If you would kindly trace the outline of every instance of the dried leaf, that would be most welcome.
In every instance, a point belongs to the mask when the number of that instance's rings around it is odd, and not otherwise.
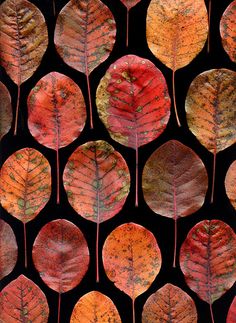
[[[59,149],[66,146],[76,139],[80,134],[84,127],[86,119],[86,107],[82,93],[78,85],[70,78],[62,74],[55,72],[51,72],[42,78],[31,91],[28,98],[28,126],[31,133],[36,140],[43,145],[52,149],[56,150],[57,156],[57,202],[59,203],[60,196],[59,187],[60,183],[59,176]]]
[[[81,297],[74,307],[70,321],[70,323],[78,323],[76,322],[85,323],[89,323],[93,322],[102,323],[122,323],[118,312],[114,304],[110,298],[103,294],[97,291],[93,291],[88,293]]]
[[[150,61],[134,55],[126,55],[119,59],[109,67],[105,75],[101,80],[98,88],[96,101],[99,115],[113,139],[126,146],[136,150],[136,206],[138,203],[138,198],[137,194],[138,190],[138,148],[150,142],[158,137],[164,130],[169,119],[170,113],[170,100],[166,82],[161,72]]]
[[[72,0],[74,1],[69,1],[59,14],[56,25],[54,40],[57,51],[66,64],[86,75],[88,88],[90,111],[90,122],[91,128],[93,128],[92,111],[91,93],[90,89],[89,76],[92,71],[108,58],[114,46],[116,34],[116,26],[114,18],[109,8],[99,0],[95,0],[91,1],[87,0]]]
[[[227,172],[225,180],[225,187],[227,195],[231,203],[236,210],[236,161],[234,161],[230,166]]]
[[[5,0],[0,7],[0,37],[1,41],[0,54],[0,62],[10,77],[18,87],[18,93],[15,123],[15,135],[17,130],[17,126],[21,84],[31,77],[40,64],[48,44],[48,34],[45,20],[40,10],[32,3],[26,0]]]
[[[47,300],[44,294],[38,286],[31,280],[27,278],[23,275],[20,275],[17,279],[13,281],[2,290],[0,294],[0,322],[14,323],[19,322],[25,322],[46,323],[48,322],[49,310]]]
[[[155,237],[149,230],[137,224],[131,223],[128,223],[121,225],[111,232],[104,243],[103,252],[103,262],[105,271],[108,277],[115,285],[119,289],[131,297],[133,306],[133,322],[135,321],[134,302],[137,297],[148,289],[156,277],[160,270],[162,261],[161,257],[161,253]]]
[[[9,92],[5,85],[1,82],[0,83],[0,99],[1,97],[0,106],[0,141],[4,135],[7,134],[11,127],[12,119],[12,114],[11,97]]]
[[[178,116],[175,99],[175,94],[174,79],[175,71],[189,64],[197,55],[202,49],[206,41],[208,32],[208,21],[207,12],[204,0],[190,0],[186,1],[180,0],[175,1],[171,0],[152,0],[149,5],[147,14],[146,31],[147,42],[150,49],[155,56],[164,64],[173,71],[173,92],[175,113],[178,124],[180,127],[180,122]]]
[[[0,218],[0,280],[2,279],[10,273],[11,273],[16,264],[18,255],[18,248],[15,235],[9,224],[4,221]]]
[[[115,216],[122,208],[129,192],[130,184],[130,177],[128,167],[124,159],[111,145],[104,141],[99,140],[88,142],[77,148],[75,152],[71,156],[68,161],[63,176],[64,186],[67,193],[68,199],[73,208],[83,217],[93,222],[97,223],[96,253],[97,273],[97,281],[99,280],[98,259],[99,224]]]
[[[128,10],[129,10],[141,1],[142,0],[121,0],[121,2],[125,5]]]
[[[171,321],[171,323],[197,323],[197,312],[195,304],[191,297],[181,289],[171,284],[167,284],[149,297],[144,306],[142,316],[142,323],[148,323],[153,322],[158,323]]]
[[[143,175],[143,191],[145,200],[149,207],[157,214],[174,219],[175,223],[175,235],[174,258],[173,265],[175,268],[176,262],[177,230],[177,224],[176,222],[178,218],[187,216],[195,212],[203,206],[208,185],[208,176],[204,165],[200,158],[195,153],[192,149],[175,140],[170,140],[157,149],[148,160],[144,168]]]
[[[223,14],[220,21],[220,33],[222,40],[222,44],[224,49],[228,55],[231,60],[236,63],[236,30],[235,26],[236,16],[236,1],[232,1],[226,9]]]
[[[201,299],[210,304],[210,308],[213,322],[212,305],[213,302],[218,299],[229,289],[233,286],[236,278],[236,237],[232,228],[225,223],[219,220],[203,220],[195,225],[190,231],[181,247],[180,254],[180,266],[185,278],[187,284]]]
[[[216,158],[216,154],[230,146],[236,142],[236,130],[235,126],[236,122],[236,115],[235,111],[236,101],[236,72],[225,69],[212,69],[204,72],[198,75],[191,84],[187,94],[185,105],[188,126],[191,131],[197,138],[201,144],[214,154],[211,201],[213,201],[215,176]]]
[[[234,298],[229,309],[227,317],[226,323],[236,323],[236,297],[234,297]]]

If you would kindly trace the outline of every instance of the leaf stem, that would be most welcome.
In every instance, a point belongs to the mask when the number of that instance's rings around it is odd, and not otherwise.
[[[57,141],[56,157],[56,164],[57,180],[57,204],[60,204],[60,167],[59,154],[59,150],[58,143]],[[58,136],[56,137],[58,138]],[[58,141],[58,139],[56,140]]]
[[[54,18],[56,15],[56,11],[55,0],[53,0],[53,12]]]
[[[126,15],[126,47],[130,46],[129,45],[129,8],[127,8]]]
[[[26,228],[26,223],[23,223],[24,233],[24,249],[25,261],[24,263],[26,269],[27,267],[27,261],[28,263],[27,256],[27,243]]]
[[[177,245],[177,219],[175,215],[174,222],[174,252],[173,263],[173,267],[176,268],[176,261]]]
[[[207,53],[211,52],[210,51],[210,33],[211,27],[210,29],[211,17],[211,9],[212,5],[211,4],[211,0],[209,0],[208,7],[208,29],[209,27],[208,34],[207,49]]]
[[[18,85],[17,88],[17,95],[16,110],[15,122],[14,131],[14,135],[17,135],[18,118],[19,114],[19,110],[20,96],[20,85]]]
[[[181,124],[179,120],[177,108],[176,103],[175,87],[175,70],[173,70],[172,73],[172,89],[173,97],[174,109],[177,122],[178,126],[181,127]]]
[[[138,147],[136,144],[136,151],[135,149],[136,155],[136,165],[135,170],[136,174],[135,177],[136,175],[135,184],[135,207],[138,207],[139,202],[138,199],[138,193],[139,179],[138,168],[139,162]]]
[[[132,323],[135,323],[135,300],[136,299],[132,298]]]
[[[93,122],[92,107],[91,91],[90,84],[89,75],[87,70],[86,72],[87,87],[88,93],[89,103],[90,119],[90,128],[93,129],[94,127]]]
[[[60,319],[61,305],[61,293],[59,293],[58,300],[58,312],[57,319],[57,323],[60,323]]]
[[[99,230],[100,226],[98,221],[97,224],[96,239],[96,282],[99,283]]]
[[[210,309],[211,319],[212,323],[214,323],[214,317],[212,308],[212,304],[210,302]]]
[[[214,148],[213,159],[213,166],[212,181],[211,196],[211,201],[209,202],[213,203],[214,197],[215,181],[216,165],[216,147]]]

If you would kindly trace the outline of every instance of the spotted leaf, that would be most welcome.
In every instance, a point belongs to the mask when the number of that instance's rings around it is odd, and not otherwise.
[[[225,186],[227,195],[231,203],[236,210],[236,161],[234,161],[230,166],[227,172],[225,180]]]
[[[12,113],[11,98],[10,94],[8,90],[4,84],[0,82],[0,96],[1,100],[0,105],[0,141],[4,135],[7,134],[11,127],[12,119]]]

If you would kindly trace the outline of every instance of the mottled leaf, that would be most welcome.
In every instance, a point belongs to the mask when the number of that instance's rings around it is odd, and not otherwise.
[[[226,323],[236,323],[236,298],[235,296],[231,304],[228,312],[227,317]]]
[[[18,248],[15,235],[9,224],[4,221],[0,218],[0,280],[6,276],[10,273],[11,273],[16,264],[18,255]]]
[[[59,189],[59,149],[66,146],[76,139],[80,134],[84,127],[86,119],[86,109],[84,99],[81,91],[78,85],[70,78],[62,74],[55,72],[51,72],[42,78],[31,91],[28,98],[28,126],[31,133],[38,142],[47,147],[56,150],[57,156],[57,202],[59,203],[60,194]]]
[[[86,219],[97,223],[96,251],[97,263],[97,281],[99,280],[98,261],[99,225],[99,224],[115,216],[122,208],[129,192],[130,184],[130,177],[128,167],[124,159],[111,145],[104,141],[99,140],[88,142],[77,148],[75,152],[70,157],[65,168],[63,177],[64,185],[70,203],[77,213]]]
[[[196,155],[192,149],[175,140],[170,140],[157,149],[149,158],[144,168],[142,186],[145,200],[149,207],[157,214],[174,219],[175,223],[175,235],[174,258],[173,265],[175,268],[176,262],[177,228],[177,224],[176,222],[178,218],[187,216],[195,212],[203,206],[208,185],[208,176],[204,165],[200,158]]]
[[[38,286],[34,282],[23,275],[20,275],[17,279],[13,281],[2,290],[0,294],[0,322],[5,323],[27,322],[44,323],[48,323],[49,309],[47,300],[44,294]]]
[[[99,115],[113,139],[126,146],[136,150],[136,203],[137,205],[138,175],[138,148],[150,142],[158,137],[164,130],[169,119],[170,113],[170,100],[166,82],[161,72],[157,69],[153,63],[146,59],[133,55],[126,55],[119,59],[111,65],[102,79],[97,90],[97,96],[96,101]]]
[[[181,247],[180,254],[180,266],[185,278],[187,284],[201,299],[210,304],[211,313],[213,319],[212,309],[211,307],[213,302],[221,297],[226,291],[232,287],[236,279],[236,237],[232,228],[225,223],[219,220],[203,220],[195,225],[190,231]]]
[[[225,69],[212,69],[204,72],[198,75],[192,82],[187,94],[185,105],[188,126],[191,131],[197,138],[201,144],[214,154],[212,185],[212,194],[211,199],[213,202],[215,176],[216,156],[217,153],[227,148],[236,142],[236,115],[235,111],[236,101],[236,72]]]
[[[90,124],[92,129],[93,127],[91,94],[89,80],[89,74],[104,61],[107,59],[114,46],[116,34],[116,26],[114,18],[109,8],[104,3],[99,0],[95,0],[91,1],[87,0],[74,0],[68,2],[65,7],[61,10],[57,19],[54,40],[57,51],[66,64],[86,75],[88,88],[90,111]]]
[[[180,127],[180,122],[178,116],[175,99],[175,94],[174,77],[175,71],[189,64],[197,55],[202,49],[206,41],[208,32],[208,21],[207,12],[204,0],[152,0],[149,5],[147,14],[146,31],[147,42],[150,49],[155,56],[164,64],[173,71],[173,92],[175,113],[178,124]]]
[[[235,25],[236,19],[236,1],[232,1],[226,9],[223,14],[220,21],[220,33],[222,40],[222,44],[224,49],[232,61],[236,63],[236,29]]]
[[[20,85],[31,77],[40,64],[48,44],[48,35],[47,28],[44,17],[38,8],[32,3],[26,0],[5,0],[0,7],[0,37],[1,41],[0,52],[0,63],[5,69],[7,73],[18,86],[18,93],[15,123],[15,135],[17,130],[17,126],[20,94]]]
[[[236,161],[234,161],[230,166],[227,172],[225,180],[225,187],[227,195],[231,203],[236,210]]]
[[[118,312],[114,304],[110,298],[103,294],[97,291],[92,291],[82,296],[76,304],[74,308],[71,316],[70,323],[78,323],[76,322],[85,323],[90,323],[94,322],[101,323],[122,323]]]
[[[164,322],[179,323],[197,323],[197,311],[194,302],[190,296],[181,289],[171,284],[167,284],[149,297],[144,306],[142,316],[142,323],[149,323],[153,322],[158,323]]]
[[[5,85],[1,82],[0,83],[0,99],[1,97],[0,106],[0,141],[4,135],[7,134],[11,127],[12,119],[12,112],[11,97],[9,92]]]
[[[133,322],[135,321],[134,306],[134,302],[137,297],[148,289],[156,277],[160,270],[162,260],[161,257],[161,253],[155,237],[151,232],[142,226],[132,223],[127,223],[122,225],[121,225],[111,232],[104,243],[103,252],[103,262],[105,271],[108,277],[115,285],[119,289],[131,297],[133,306]]]

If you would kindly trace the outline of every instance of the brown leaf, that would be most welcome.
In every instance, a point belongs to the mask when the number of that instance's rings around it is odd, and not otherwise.
[[[236,161],[234,161],[230,166],[227,172],[225,180],[225,187],[227,195],[230,201],[234,208],[235,210],[236,208]]]
[[[18,248],[15,235],[9,224],[4,221],[0,218],[0,280],[2,279],[10,273],[11,273],[16,264],[18,255]]]
[[[230,306],[227,317],[226,323],[236,323],[236,298],[235,296]]]
[[[0,141],[4,135],[7,134],[11,127],[12,119],[12,112],[11,97],[9,92],[5,85],[1,82],[0,83],[0,99],[1,97],[0,106]]]
[[[20,275],[17,279],[13,281],[9,284],[1,291],[0,296],[0,322],[5,323],[27,322],[44,323],[48,323],[49,309],[47,300],[44,294],[38,286],[34,282],[23,275]]]
[[[112,300],[105,295],[97,291],[91,291],[80,298],[76,304],[74,308],[71,316],[70,323],[89,323],[93,322],[102,323],[122,323],[118,312]]]
[[[195,304],[191,297],[181,289],[171,284],[167,284],[149,297],[144,306],[142,316],[142,323],[149,323],[153,322],[158,323],[164,322],[179,323],[197,323],[197,312]]]

